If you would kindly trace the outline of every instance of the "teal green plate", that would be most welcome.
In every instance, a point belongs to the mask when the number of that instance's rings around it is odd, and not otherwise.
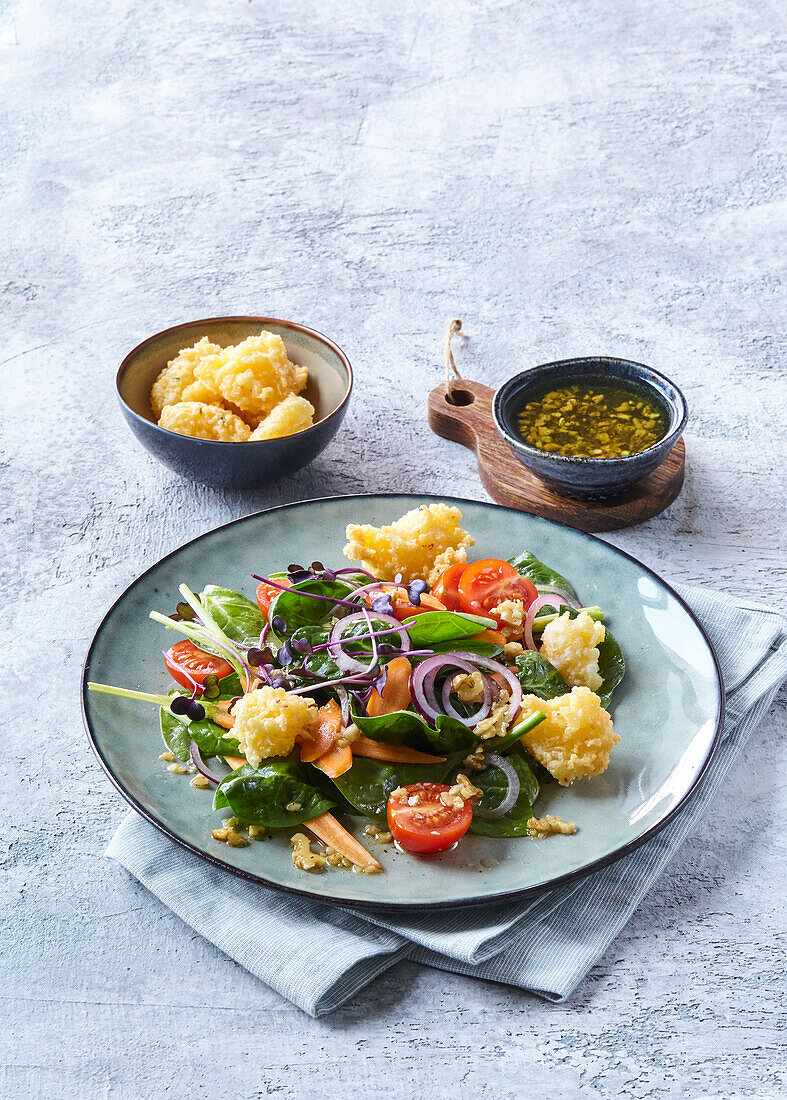
[[[715,749],[723,717],[723,697],[717,659],[701,625],[672,589],[639,562],[591,536],[515,511],[482,503],[443,497],[462,508],[463,524],[476,540],[469,557],[509,557],[525,548],[572,580],[585,605],[601,605],[627,660],[627,674],[611,705],[616,730],[622,738],[604,775],[564,788],[545,786],[535,808],[538,815],[557,814],[578,824],[575,836],[534,840],[467,837],[452,851],[430,859],[412,857],[364,838],[383,864],[385,874],[367,876],[336,870],[318,874],[302,873],[291,864],[288,832],[238,850],[212,840],[210,831],[221,823],[222,813],[212,811],[212,792],[191,788],[187,777],[171,774],[158,756],[163,749],[156,710],[145,704],[86,692],[88,679],[159,693],[169,688],[160,653],[170,640],[148,617],[149,610],[171,611],[178,599],[178,585],[184,581],[195,591],[212,582],[254,594],[252,575],[286,567],[291,561],[341,563],[347,523],[387,524],[412,507],[434,498],[410,495],[363,495],[298,503],[245,517],[201,536],[164,558],[134,581],[105,616],[90,647],[83,672],[83,708],[88,735],[101,764],[116,787],[138,812],[179,844],[215,864],[259,883],[343,905],[405,908],[461,906],[518,897],[577,878],[614,861],[652,837],[678,813],[695,788]],[[360,839],[365,820],[347,816],[346,823]]]

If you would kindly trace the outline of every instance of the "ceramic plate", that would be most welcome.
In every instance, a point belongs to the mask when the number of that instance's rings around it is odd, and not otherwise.
[[[386,873],[368,877],[340,871],[309,875],[292,867],[288,830],[272,839],[235,850],[210,838],[226,811],[212,811],[212,793],[192,788],[186,777],[171,774],[158,755],[163,749],[156,711],[148,705],[86,691],[88,679],[159,693],[169,689],[160,651],[170,640],[147,615],[152,608],[168,613],[178,600],[178,584],[184,581],[195,591],[212,582],[254,594],[253,574],[284,567],[293,560],[343,563],[344,529],[349,522],[388,523],[430,497],[404,495],[369,495],[309,501],[248,516],[199,537],[150,568],[128,588],[105,616],[88,651],[83,678],[83,707],[88,734],[103,768],[131,806],[175,841],[213,863],[261,883],[341,904],[391,907],[458,906],[520,896],[580,876],[617,859],[652,836],[678,812],[692,792],[713,753],[721,728],[723,699],[717,661],[706,635],[688,608],[672,589],[636,560],[592,537],[523,513],[482,503],[444,498],[461,507],[464,526],[477,540],[469,557],[509,557],[526,548],[572,581],[585,605],[601,605],[627,661],[627,673],[610,706],[620,740],[603,775],[563,789],[552,783],[543,789],[536,806],[538,815],[557,814],[578,824],[577,834],[538,841],[467,836],[454,851],[428,859],[409,857],[388,846],[373,845]],[[365,820],[348,816],[346,821],[360,839]]]

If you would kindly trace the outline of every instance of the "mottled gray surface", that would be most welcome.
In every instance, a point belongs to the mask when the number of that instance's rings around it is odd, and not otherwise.
[[[139,570],[205,528],[274,503],[353,490],[440,490],[484,499],[470,454],[429,434],[424,396],[440,375],[440,337],[447,317],[461,315],[472,338],[460,354],[465,373],[494,385],[525,364],[596,350],[641,359],[665,370],[685,389],[691,408],[688,485],[667,514],[611,539],[672,579],[711,584],[784,606],[784,348],[778,344],[784,240],[784,103],[779,98],[781,5],[772,0],[644,2],[280,3],[21,0],[0,5],[0,125],[4,556],[12,693],[5,707],[3,867],[3,1097],[392,1096],[449,1095],[579,1097],[775,1097],[779,1092],[777,989],[784,693],[706,822],[571,1002],[555,1007],[518,992],[404,964],[332,1017],[313,1022],[208,946],[101,855],[125,807],[93,761],[81,728],[77,689],[82,656],[102,612]],[[312,468],[268,490],[235,495],[189,485],[156,465],[134,444],[116,409],[112,376],[120,359],[138,340],[170,323],[222,313],[267,313],[311,323],[344,345],[358,373],[347,426]]]

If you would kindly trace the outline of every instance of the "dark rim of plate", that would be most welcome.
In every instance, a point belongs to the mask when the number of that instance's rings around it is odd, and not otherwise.
[[[713,738],[706,755],[690,786],[673,809],[638,837],[602,857],[570,872],[534,885],[500,893],[436,902],[391,902],[336,898],[281,884],[233,865],[196,847],[173,832],[167,825],[145,809],[123,785],[101,753],[88,713],[88,671],[93,653],[105,625],[119,603],[158,566],[214,533],[260,517],[293,508],[345,500],[363,501],[390,498],[408,498],[416,504],[432,501],[443,501],[461,505],[480,505],[521,517],[521,512],[490,503],[445,495],[396,493],[395,492],[325,497],[299,501],[262,510],[218,526],[186,542],[157,561],[137,577],[117,598],[103,617],[89,646],[83,667],[81,699],[83,720],[90,744],[101,766],[119,793],[138,813],[172,840],[204,860],[250,881],[292,894],[349,909],[358,908],[382,911],[411,911],[468,907],[523,899],[585,877],[616,862],[651,839],[675,819],[695,793],[718,747],[725,715],[725,702],[720,665],[714,647],[705,629],[679,594],[652,570],[631,555],[590,534],[535,516],[527,518],[549,526],[567,527],[583,538],[603,545],[616,554],[634,563],[671,594],[697,627],[711,654],[716,675],[718,716]]]
[[[336,343],[323,333],[298,323],[272,317],[244,316],[221,316],[185,322],[160,331],[142,341],[125,356],[116,373],[115,382],[118,399],[126,411],[137,420],[169,436],[182,440],[191,440],[195,443],[221,447],[236,447],[237,443],[233,442],[201,439],[181,434],[162,427],[154,421],[141,415],[126,402],[121,389],[121,379],[129,363],[141,350],[165,336],[180,330],[229,322],[248,322],[262,325],[271,324],[299,331],[323,343],[336,353],[347,372],[347,385],[346,392],[341,402],[325,416],[310,427],[296,434],[304,436],[323,425],[346,405],[351,396],[354,380],[352,367],[346,354]],[[260,447],[277,440],[242,441]]]
[[[578,467],[609,463],[628,463],[639,460],[650,453],[667,445],[670,451],[684,431],[688,418],[688,405],[682,391],[670,378],[646,364],[609,356],[589,356],[556,361],[538,365],[511,377],[496,391],[493,401],[493,418],[497,431],[512,448],[543,460],[554,460],[568,466]],[[500,411],[501,406],[510,399],[510,391],[532,371],[534,385],[537,381],[537,373],[540,368],[565,366],[571,364],[588,363],[587,378],[597,377],[607,383],[611,379],[590,368],[601,361],[619,364],[631,364],[672,388],[677,395],[677,402],[670,398],[654,383],[649,383],[648,378],[629,380],[617,375],[611,376],[632,387],[649,390],[657,395],[661,406],[671,410],[676,408],[681,417],[674,427],[647,448],[627,456],[600,457],[563,455],[542,450],[527,443],[520,437],[510,432],[506,426]]]

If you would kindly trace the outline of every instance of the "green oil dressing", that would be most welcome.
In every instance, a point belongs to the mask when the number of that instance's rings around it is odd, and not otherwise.
[[[545,452],[575,457],[598,458],[626,457],[644,450],[659,441],[665,435],[666,425],[661,408],[636,389],[600,383],[580,382],[554,389],[528,402],[517,416],[519,433],[525,442]]]

